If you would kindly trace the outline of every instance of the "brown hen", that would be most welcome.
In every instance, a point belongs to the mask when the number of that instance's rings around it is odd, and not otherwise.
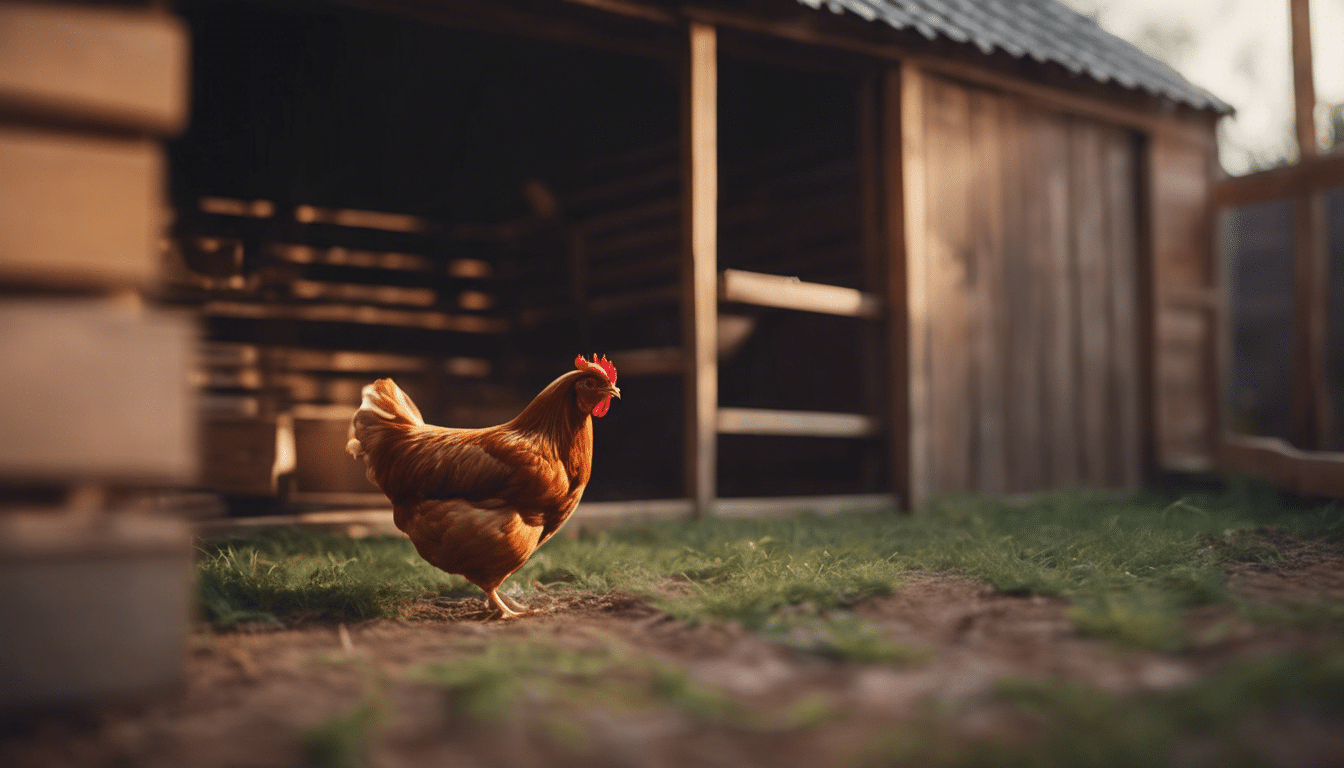
[[[352,420],[347,452],[366,463],[368,478],[381,488],[393,504],[395,525],[407,534],[424,560],[449,573],[460,574],[484,591],[488,602],[504,619],[522,615],[527,609],[498,591],[502,583],[563,525],[578,504],[590,476],[593,439],[592,416],[605,416],[612,397],[620,397],[614,365],[604,357],[590,362],[578,356],[575,369],[555,379],[514,419],[503,425],[479,429],[457,429],[426,425],[415,403],[389,379],[381,379],[363,389],[363,401]]]

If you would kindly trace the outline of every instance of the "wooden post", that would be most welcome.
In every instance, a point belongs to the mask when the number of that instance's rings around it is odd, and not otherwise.
[[[863,291],[870,295],[879,297],[879,307],[886,304],[883,286],[883,246],[881,224],[881,181],[879,140],[881,70],[875,69],[861,76],[857,83],[857,150],[860,208],[859,232]],[[879,316],[878,322],[864,324],[861,343],[862,385],[864,412],[879,419],[890,427],[889,401],[883,368],[885,353],[883,346],[884,327]],[[885,472],[876,451],[869,450],[864,453],[862,480],[864,491],[878,490]]]
[[[924,133],[922,72],[912,64],[905,63],[884,73],[881,100],[882,190],[889,348],[890,458],[893,487],[903,508],[915,509],[928,494],[929,463],[928,438],[927,348],[925,252]]]
[[[1324,197],[1320,192],[1307,191],[1296,199],[1294,222],[1295,284],[1293,435],[1298,447],[1305,449],[1325,449],[1332,440],[1331,405],[1327,384],[1328,288],[1328,258],[1325,225]],[[1316,101],[1314,86],[1308,0],[1290,0],[1296,129],[1300,160],[1306,162],[1317,154],[1314,112]]]
[[[683,173],[682,306],[686,409],[686,482],[696,518],[712,514],[716,494],[717,386],[717,315],[718,293],[717,264],[717,74],[716,31],[714,26],[693,21],[688,27],[688,45],[683,96]]]

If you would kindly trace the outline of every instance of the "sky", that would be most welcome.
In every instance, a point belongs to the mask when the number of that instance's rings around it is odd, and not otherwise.
[[[1237,109],[1236,117],[1224,120],[1220,130],[1220,158],[1228,173],[1241,174],[1296,158],[1290,38],[1289,0],[1063,0],[1067,4],[1096,18],[1102,27],[1172,65],[1188,79],[1210,91]],[[1330,108],[1344,104],[1344,0],[1310,0],[1319,142],[1323,147],[1344,138],[1331,139]]]

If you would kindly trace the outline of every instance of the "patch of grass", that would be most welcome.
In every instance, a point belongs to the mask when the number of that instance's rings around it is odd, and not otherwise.
[[[433,568],[418,556],[409,541],[393,538],[352,539],[347,537],[279,530],[236,542],[212,543],[201,548],[197,561],[197,595],[205,618],[220,627],[245,622],[276,622],[283,619],[321,618],[331,620],[354,620],[395,616],[418,600],[465,586],[464,581]]]
[[[887,735],[864,763],[977,766],[1039,766],[1082,765],[1127,768],[1175,765],[1211,766],[1272,764],[1264,749],[1273,739],[1247,737],[1254,722],[1271,722],[1296,715],[1327,714],[1337,717],[1344,708],[1344,650],[1337,649],[1310,654],[1261,657],[1243,661],[1188,687],[1157,694],[1122,697],[1067,683],[1017,680],[1003,682],[993,694],[954,713],[926,711],[917,722]],[[977,719],[997,721],[998,735],[970,739],[956,725]]]
[[[1344,536],[1344,511],[1332,506],[1312,511],[1289,510],[1269,492],[1243,485],[1225,494],[1171,498],[1148,494],[1057,493],[1015,501],[969,497],[940,500],[914,516],[874,512],[764,520],[712,520],[658,524],[601,533],[583,540],[553,539],[507,582],[509,587],[631,591],[651,595],[668,612],[686,621],[731,620],[762,631],[792,606],[809,605],[824,610],[841,609],[868,596],[891,592],[910,571],[956,572],[982,580],[1007,593],[1069,595],[1076,601],[1071,615],[1084,631],[1135,646],[1170,650],[1184,643],[1174,625],[1175,612],[1188,605],[1228,601],[1221,565],[1234,558],[1272,558],[1275,554],[1243,531],[1270,527],[1284,536]],[[244,542],[211,546],[202,552],[198,584],[206,616],[219,624],[259,618],[320,617],[341,620],[397,615],[414,601],[469,586],[423,563],[408,542],[398,539],[349,540],[338,537],[277,533]],[[890,655],[836,642],[840,656]],[[670,597],[664,588],[671,580],[685,585]]]
[[[372,740],[387,718],[387,706],[381,698],[373,695],[366,695],[347,712],[316,724],[302,733],[301,742],[307,764],[319,768],[365,768],[371,765]]]
[[[812,611],[807,615],[799,616],[786,614],[773,618],[762,630],[764,635],[793,649],[837,660],[869,664],[919,664],[929,659],[932,653],[929,648],[912,644],[898,642],[886,636],[879,629],[849,612],[830,612]]]
[[[667,707],[698,720],[717,722],[738,722],[747,712],[726,694],[692,680],[685,672],[651,657],[619,653],[606,646],[585,650],[575,650],[544,643],[494,642],[477,653],[425,666],[419,676],[447,691],[450,710],[473,720],[492,721],[503,719],[525,704],[539,705],[553,711],[567,707],[585,711],[594,707],[621,710]],[[552,717],[549,721],[562,742],[582,743],[582,723]]]

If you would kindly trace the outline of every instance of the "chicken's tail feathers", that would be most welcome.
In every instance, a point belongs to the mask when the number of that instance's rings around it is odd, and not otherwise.
[[[362,389],[362,402],[352,419],[346,451],[355,459],[364,459],[385,427],[395,425],[405,427],[425,425],[422,415],[411,399],[390,379],[380,379]]]

